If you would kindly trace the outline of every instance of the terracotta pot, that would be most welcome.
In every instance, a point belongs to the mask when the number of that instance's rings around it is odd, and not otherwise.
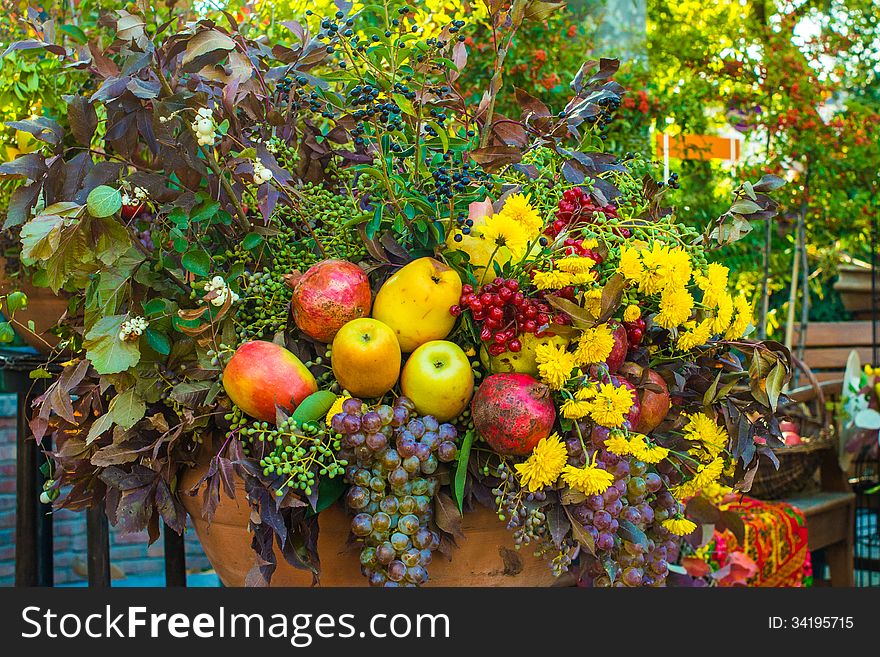
[[[839,276],[833,287],[838,293],[844,306],[850,313],[854,320],[871,320],[872,280],[871,269],[854,265],[840,265],[839,270]],[[880,292],[880,274],[876,274],[878,292]]]
[[[568,578],[553,578],[546,560],[533,556],[529,548],[515,551],[511,533],[491,510],[482,507],[465,515],[463,524],[464,538],[459,540],[450,562],[438,551],[428,568],[430,579],[427,586],[471,587],[480,586],[503,587],[540,587],[571,584]],[[255,558],[247,525],[250,513],[242,479],[236,482],[236,498],[231,499],[222,494],[213,522],[209,525],[202,516],[202,495],[181,495],[183,504],[189,514],[206,555],[225,586],[242,587]],[[340,503],[321,512],[318,520],[320,529],[318,547],[321,563],[320,586],[367,586],[366,578],[360,573],[357,545],[348,545],[350,518]],[[312,585],[311,573],[291,567],[281,556],[276,546],[277,568],[272,579],[271,586],[303,587]],[[180,479],[180,491],[189,491],[205,473],[207,466],[201,465],[186,472]]]
[[[16,291],[23,291],[28,296],[28,306],[15,313],[15,330],[25,343],[43,354],[49,354],[59,341],[58,337],[47,332],[56,326],[68,308],[68,299],[66,295],[55,295],[51,289],[33,286],[28,279],[20,278],[11,278],[6,271],[6,258],[0,255],[0,294],[6,294]],[[27,328],[29,320],[34,322],[34,332]]]

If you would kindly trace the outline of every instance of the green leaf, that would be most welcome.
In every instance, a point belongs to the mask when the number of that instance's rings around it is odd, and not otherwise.
[[[193,249],[184,254],[181,261],[184,268],[192,273],[202,276],[206,276],[210,273],[212,261],[208,253],[202,249]]]
[[[163,355],[167,355],[170,354],[171,348],[171,341],[165,333],[148,328],[145,333],[148,344],[157,352]]]
[[[242,243],[245,249],[249,250],[257,248],[263,241],[263,237],[259,234],[255,232],[252,232],[247,234],[244,238]]]
[[[26,294],[20,291],[14,291],[7,296],[6,303],[8,313],[13,314],[19,310],[27,307],[28,301]]]
[[[146,405],[144,401],[137,393],[133,387],[115,396],[109,405],[109,411],[114,423],[125,429],[129,429],[141,419],[143,418],[146,411]]]
[[[463,511],[463,497],[467,474],[468,465],[471,448],[475,437],[475,432],[471,430],[465,434],[459,453],[458,457],[454,483],[454,492],[459,511]]]
[[[197,223],[213,217],[220,209],[220,204],[215,201],[210,201],[198,207],[198,209],[191,213],[189,218],[191,223]]]
[[[113,315],[100,318],[86,334],[83,345],[87,352],[87,356],[99,374],[110,374],[122,372],[137,364],[140,359],[140,352],[137,342],[133,341],[121,340],[119,336],[122,324],[127,319],[127,315]]]
[[[89,430],[86,441],[87,446],[90,444],[113,426],[113,418],[110,413],[106,413],[100,416],[94,421]]]
[[[778,400],[783,386],[785,382],[785,368],[780,364],[776,364],[771,371],[767,378],[766,385],[766,390],[770,407],[775,413],[777,406]]]
[[[122,205],[122,196],[118,189],[113,188],[106,185],[101,185],[92,189],[87,198],[87,207],[88,211],[93,217],[100,218],[108,217],[113,215],[121,209]]]
[[[29,378],[33,380],[40,379],[50,379],[54,376],[50,372],[43,367],[39,367],[29,372]]]
[[[9,343],[15,340],[16,335],[14,330],[9,321],[4,322],[0,323],[0,343]]]
[[[101,262],[107,265],[111,265],[129,249],[132,245],[128,230],[120,222],[113,218],[107,217],[98,219],[92,225],[93,237],[96,236],[94,250]]]
[[[318,494],[314,509],[307,510],[306,515],[311,516],[316,515],[330,506],[338,500],[346,489],[342,476],[338,476],[331,478],[323,475],[318,482]]]
[[[88,40],[86,35],[81,28],[75,25],[67,24],[68,25],[63,25],[58,28],[60,31],[66,33],[79,43],[84,45]]]
[[[165,312],[167,303],[165,299],[152,299],[143,305],[143,312],[145,316],[151,316],[161,314]]]

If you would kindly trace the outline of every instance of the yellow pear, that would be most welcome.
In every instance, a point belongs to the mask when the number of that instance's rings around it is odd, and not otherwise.
[[[398,339],[402,352],[409,353],[428,341],[442,339],[450,334],[456,319],[449,311],[451,306],[459,303],[462,285],[457,272],[444,263],[429,257],[423,257],[406,265],[388,279],[376,295],[373,305],[373,317],[391,327]]]

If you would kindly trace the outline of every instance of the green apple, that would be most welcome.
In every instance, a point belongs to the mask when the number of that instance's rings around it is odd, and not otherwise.
[[[473,372],[469,360],[461,348],[452,342],[441,340],[433,340],[425,343],[415,349],[406,362],[400,380],[402,394],[411,400],[420,414],[434,416],[440,423],[454,419],[467,407],[473,394],[474,386]]]

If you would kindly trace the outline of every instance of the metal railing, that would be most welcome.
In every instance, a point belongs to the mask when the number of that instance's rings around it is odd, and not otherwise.
[[[0,355],[0,391],[17,395],[16,457],[15,586],[54,586],[53,518],[51,505],[39,501],[46,478],[40,466],[43,451],[51,448],[51,437],[45,436],[39,446],[30,431],[28,420],[32,400],[45,390],[45,379],[31,380],[28,373],[44,364],[35,354],[3,351]],[[111,583],[110,530],[105,508],[102,504],[86,510],[84,521],[86,525],[88,585],[92,587],[109,587]],[[163,529],[165,580],[168,587],[186,587],[186,564],[184,538],[166,526]]]

